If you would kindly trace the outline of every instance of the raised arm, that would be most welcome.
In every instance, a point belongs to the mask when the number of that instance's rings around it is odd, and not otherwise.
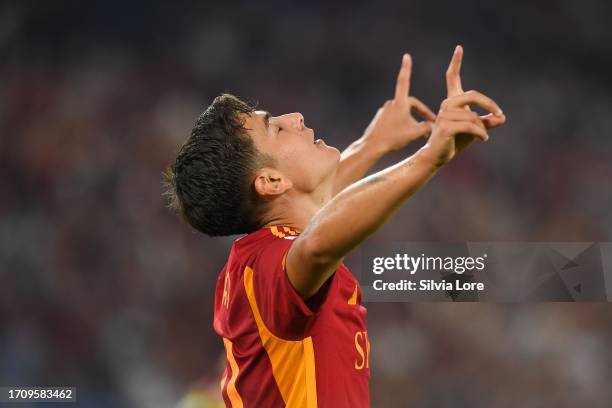
[[[486,125],[498,126],[506,121],[502,111],[492,99],[476,91],[460,92],[459,68],[463,51],[458,47],[450,63],[447,84],[447,98],[442,103],[427,144],[412,156],[393,166],[365,178],[342,191],[317,212],[300,237],[296,239],[289,251],[286,264],[288,277],[295,288],[302,297],[307,298],[314,294],[333,273],[345,255],[378,229],[399,207],[435,174],[438,169],[449,161],[464,147],[457,142],[458,136],[488,140]],[[474,103],[492,114],[482,118],[465,108]]]
[[[400,149],[417,139],[430,134],[435,115],[426,105],[413,96],[409,96],[409,88],[412,62],[409,54],[404,54],[396,85],[395,94],[393,100],[387,100],[377,112],[361,138],[352,143],[342,154],[335,181],[334,194],[363,177],[372,166],[386,153]],[[413,110],[426,120],[419,122],[413,117]]]

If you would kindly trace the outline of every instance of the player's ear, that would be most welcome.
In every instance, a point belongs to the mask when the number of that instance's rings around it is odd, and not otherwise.
[[[277,170],[268,167],[257,170],[254,182],[254,187],[258,195],[262,196],[264,198],[272,198],[282,194],[292,187],[292,183],[287,177]]]

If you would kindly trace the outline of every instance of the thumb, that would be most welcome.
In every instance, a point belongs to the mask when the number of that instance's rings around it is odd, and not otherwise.
[[[423,138],[428,138],[432,130],[433,124],[432,122],[424,121],[417,123],[411,130],[412,135],[414,138],[425,137]]]

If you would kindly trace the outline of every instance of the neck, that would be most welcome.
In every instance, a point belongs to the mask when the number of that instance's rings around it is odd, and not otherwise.
[[[268,214],[267,221],[265,226],[285,226],[294,228],[303,231],[317,211],[327,203],[331,198],[331,188],[320,188],[309,194],[301,193],[294,191],[288,191],[283,196],[276,198],[272,204],[273,207]]]

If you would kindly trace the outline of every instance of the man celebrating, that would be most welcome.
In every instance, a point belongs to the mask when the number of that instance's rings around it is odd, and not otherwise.
[[[505,123],[503,112],[492,99],[476,91],[463,92],[459,75],[463,49],[457,46],[447,72],[447,95],[436,117],[421,101],[409,95],[411,57],[404,54],[394,97],[381,107],[362,137],[342,154],[315,137],[299,112],[272,117],[268,112],[256,110],[232,95],[218,96],[196,122],[190,137],[165,175],[170,188],[171,205],[194,228],[208,235],[249,234],[235,241],[226,264],[218,278],[215,296],[214,329],[223,338],[228,363],[221,379],[222,395],[227,407],[369,407],[370,350],[359,284],[342,262],[346,255],[380,227],[397,209],[444,165],[476,139],[488,140],[487,130]],[[426,144],[412,156],[371,176],[361,179],[370,167],[385,153],[402,148],[415,139],[429,136]],[[472,103],[491,113],[482,117],[469,110]],[[413,109],[426,120],[419,123],[412,115]]]

